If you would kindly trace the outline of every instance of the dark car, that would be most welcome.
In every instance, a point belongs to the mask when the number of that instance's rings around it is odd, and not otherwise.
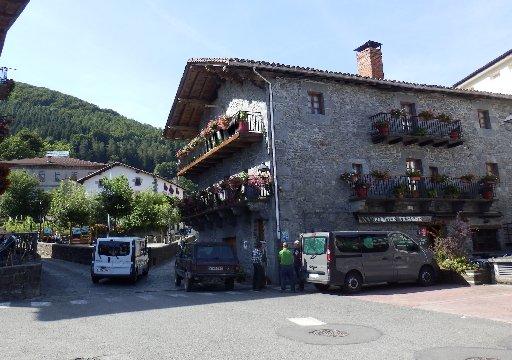
[[[232,290],[240,267],[239,262],[233,250],[228,244],[208,242],[198,242],[185,245],[177,254],[175,264],[175,282],[176,286],[180,286],[183,280],[187,292],[191,291],[193,284],[212,284],[219,283],[224,284],[226,290]]]

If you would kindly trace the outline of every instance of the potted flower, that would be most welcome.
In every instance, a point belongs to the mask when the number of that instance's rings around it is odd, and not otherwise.
[[[455,185],[451,184],[449,184],[444,187],[443,191],[446,198],[456,199],[457,198],[460,196],[460,188]]]
[[[432,110],[423,110],[418,114],[418,118],[419,118],[422,120],[426,121],[434,119],[435,116]]]
[[[465,183],[470,183],[475,179],[475,175],[473,174],[469,173],[460,177],[461,181],[463,181]]]
[[[450,123],[452,120],[451,116],[447,114],[443,113],[439,113],[436,117],[439,121],[447,123]]]
[[[219,117],[216,121],[217,127],[217,136],[220,140],[222,142],[225,138],[225,134],[229,126],[230,120],[227,116],[224,115]]]
[[[446,175],[437,174],[433,174],[430,178],[431,182],[434,183],[441,184],[445,184],[449,179],[450,178]]]
[[[490,174],[488,174],[484,176],[480,179],[481,183],[489,185],[495,185],[498,181],[498,177],[494,175]]]
[[[394,194],[396,198],[403,199],[408,190],[408,187],[404,184],[399,184],[401,185],[396,185],[393,189],[393,194]]]
[[[418,170],[407,170],[406,172],[406,176],[410,178],[410,180],[414,181],[418,181],[421,180],[421,172]]]
[[[385,120],[379,120],[374,123],[374,127],[378,130],[380,135],[385,136],[389,135],[389,123]]]
[[[406,110],[403,108],[399,108],[401,109],[391,109],[389,112],[390,116],[394,119],[405,118],[407,115]]]
[[[415,129],[413,133],[414,136],[427,136],[428,134],[428,133],[427,129],[419,127]]]
[[[248,111],[239,111],[238,114],[237,118],[238,126],[237,131],[240,133],[244,133],[249,131],[248,116],[249,115]]]
[[[357,198],[362,199],[366,198],[368,194],[368,192],[369,184],[363,180],[359,179],[355,181],[353,185],[355,192]]]
[[[437,190],[435,189],[431,189],[426,192],[426,196],[429,198],[437,198],[438,196]]]
[[[449,135],[451,140],[458,140],[460,137],[460,132],[458,130],[454,129],[451,130]]]
[[[482,197],[487,200],[490,200],[494,198],[494,189],[495,185],[498,180],[496,176],[490,174],[483,176],[480,180]]]
[[[248,175],[247,182],[245,185],[245,194],[248,199],[254,199],[259,197],[262,189],[269,186],[271,181],[268,173],[261,173],[259,174],[252,174]]]
[[[374,170],[370,173],[373,178],[380,181],[388,180],[390,176],[389,171],[383,170],[385,171],[376,170]]]
[[[340,175],[340,179],[345,182],[349,184],[351,184],[357,180],[358,176],[358,174],[354,172],[345,172]]]

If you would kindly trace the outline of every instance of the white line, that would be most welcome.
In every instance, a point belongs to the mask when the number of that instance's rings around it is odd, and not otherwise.
[[[120,302],[120,298],[110,297],[106,297],[105,300],[106,301],[110,303]]]
[[[142,295],[137,295],[137,297],[147,301],[155,299],[155,296],[154,295],[146,294],[140,294]]]
[[[10,302],[2,302],[4,303],[0,303],[0,309],[9,308],[10,308],[11,305]]]
[[[286,319],[298,325],[303,326],[315,326],[327,324],[319,320],[312,317],[308,317],[304,318],[290,318]]]
[[[51,305],[51,302],[32,302],[30,303],[31,307],[46,307]]]
[[[187,295],[178,293],[176,294],[168,294],[168,296],[176,298],[186,298],[189,296]]]
[[[79,299],[81,300],[71,300],[70,303],[74,305],[84,305],[88,303],[86,300],[85,300]]]
[[[206,296],[214,296],[217,294],[210,292],[198,292],[197,294],[203,295]]]

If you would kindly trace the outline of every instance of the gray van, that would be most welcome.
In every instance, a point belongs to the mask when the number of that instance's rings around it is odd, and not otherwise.
[[[354,293],[360,291],[363,284],[367,284],[403,282],[418,282],[425,287],[434,283],[437,270],[433,252],[427,249],[423,248],[407,235],[399,232],[367,231],[336,231],[334,232],[318,232],[301,234],[301,243],[303,251],[302,257],[305,281],[313,284],[320,290],[325,290],[330,286],[341,286],[348,292]]]

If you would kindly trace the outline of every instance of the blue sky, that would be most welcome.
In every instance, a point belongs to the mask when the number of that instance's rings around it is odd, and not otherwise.
[[[271,61],[345,72],[356,72],[354,48],[370,39],[383,43],[385,78],[433,84],[450,85],[512,47],[512,0],[497,0],[365,1],[293,0],[255,1],[91,0],[32,0],[8,33],[0,64],[19,69],[9,74],[16,80],[64,92],[106,108],[111,108],[128,117],[160,127],[164,125],[187,59],[193,57],[236,57]]]

